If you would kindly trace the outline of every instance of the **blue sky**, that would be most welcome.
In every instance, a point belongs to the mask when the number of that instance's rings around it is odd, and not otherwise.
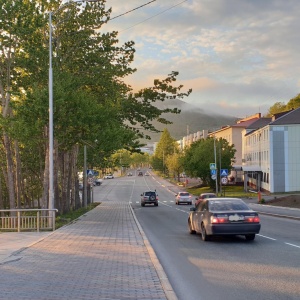
[[[267,113],[269,107],[278,101],[287,103],[291,99],[300,93],[300,41],[299,32],[300,0],[188,0],[172,8],[183,0],[156,0],[155,2],[111,21],[102,28],[103,31],[115,30],[119,32],[120,44],[130,40],[135,41],[136,54],[133,66],[137,68],[137,72],[126,80],[135,89],[151,86],[155,78],[164,78],[172,71],[179,71],[178,84],[183,84],[187,89],[192,88],[193,92],[185,101],[199,107],[208,112],[213,112],[240,117],[245,117],[258,112]],[[106,0],[106,8],[112,7],[111,18],[149,2],[151,0]]]

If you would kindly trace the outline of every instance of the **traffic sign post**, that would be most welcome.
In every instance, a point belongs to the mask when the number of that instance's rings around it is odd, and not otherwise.
[[[228,181],[227,177],[222,177],[221,179],[221,183],[225,185],[229,182]]]
[[[216,164],[214,163],[210,163],[210,170],[216,170]]]
[[[222,169],[220,170],[220,174],[221,178],[223,176],[228,176],[228,169]]]

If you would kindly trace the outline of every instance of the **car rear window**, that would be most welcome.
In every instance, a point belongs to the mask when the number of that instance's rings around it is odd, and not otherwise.
[[[189,193],[182,192],[178,194],[181,196],[189,196]]]
[[[145,192],[145,196],[148,196],[155,195],[155,192]]]
[[[233,200],[229,201],[210,201],[209,204],[209,210],[212,211],[235,211],[250,210],[250,209],[244,202],[236,200]]]

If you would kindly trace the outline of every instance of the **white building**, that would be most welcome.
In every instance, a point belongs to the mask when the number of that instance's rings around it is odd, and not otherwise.
[[[300,108],[294,110],[274,115],[272,118],[262,118],[253,123],[244,130],[242,134],[243,169],[245,177],[244,179],[245,189],[247,185],[258,190],[268,191],[272,193],[279,192],[291,192],[300,190]]]

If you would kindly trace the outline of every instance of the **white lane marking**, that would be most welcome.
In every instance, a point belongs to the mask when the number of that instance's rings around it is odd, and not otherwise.
[[[136,201],[137,204],[141,202],[137,201]]]
[[[262,237],[268,239],[276,241],[276,239],[269,237],[259,234],[257,234],[257,235]]]
[[[300,246],[289,243],[285,242],[286,245],[289,245],[295,247],[300,248]]]

